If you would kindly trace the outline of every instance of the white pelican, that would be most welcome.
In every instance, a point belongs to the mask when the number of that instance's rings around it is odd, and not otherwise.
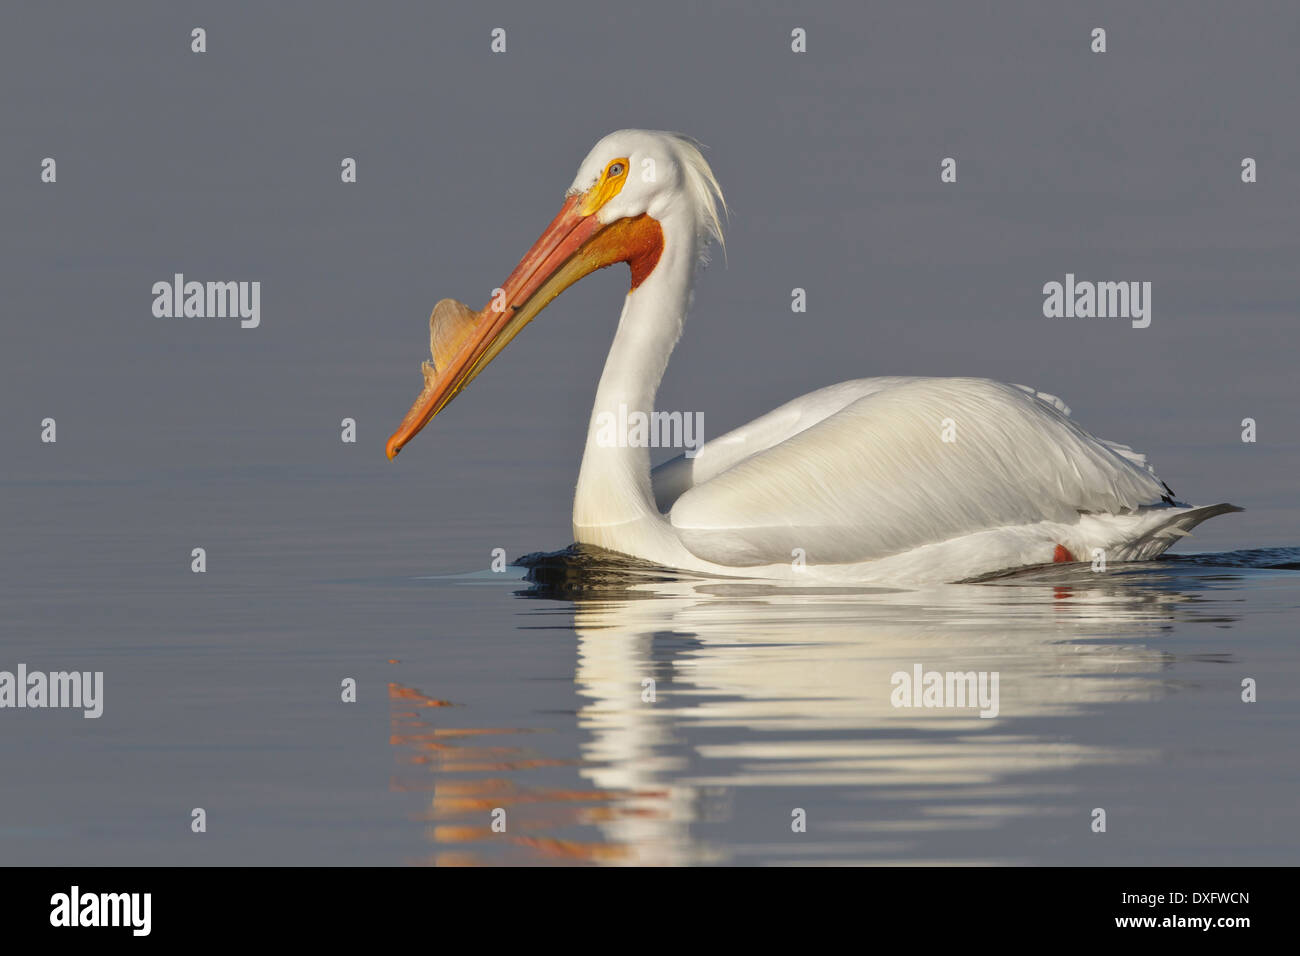
[[[518,332],[567,287],[597,269],[622,261],[630,266],[631,284],[597,390],[574,500],[574,539],[670,568],[724,575],[839,583],[928,583],[960,581],[1020,567],[1056,562],[1141,560],[1157,555],[1207,517],[1240,509],[1228,504],[1194,508],[1178,502],[1141,455],[1124,445],[1097,439],[1074,423],[1061,400],[1026,387],[973,378],[868,377],[808,393],[652,471],[647,447],[614,447],[598,438],[597,419],[625,421],[620,412],[653,413],[656,393],[691,300],[693,276],[710,240],[722,241],[718,209],[723,197],[710,168],[695,144],[676,134],[623,129],[600,140],[581,164],[559,213],[480,314],[445,299],[430,318],[433,363],[425,362],[425,388],[386,447],[390,460],[474,378]]]

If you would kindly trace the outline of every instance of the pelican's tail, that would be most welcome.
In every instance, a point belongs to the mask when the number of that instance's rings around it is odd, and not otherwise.
[[[1126,561],[1137,561],[1150,559],[1162,553],[1182,537],[1189,535],[1192,529],[1207,519],[1226,513],[1244,511],[1241,507],[1226,502],[1214,505],[1188,508],[1180,507],[1170,508],[1157,520],[1145,527],[1137,537],[1123,543],[1112,555],[1114,559]]]

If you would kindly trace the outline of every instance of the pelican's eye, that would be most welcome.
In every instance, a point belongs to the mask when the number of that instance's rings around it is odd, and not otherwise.
[[[592,214],[621,191],[626,181],[629,160],[626,156],[612,161],[608,164],[599,179],[586,194],[586,198],[580,210],[582,215]]]

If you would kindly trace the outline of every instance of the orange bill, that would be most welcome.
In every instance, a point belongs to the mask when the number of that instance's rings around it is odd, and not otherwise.
[[[645,215],[604,224],[598,220],[599,206],[612,195],[604,179],[589,191],[568,197],[557,215],[505,281],[493,301],[477,314],[450,299],[441,301],[431,317],[431,349],[434,361],[424,364],[425,386],[386,446],[390,460],[455,397],[538,314],[566,288],[593,271],[622,260],[632,264],[634,287],[654,265],[662,248],[662,233],[657,222]]]

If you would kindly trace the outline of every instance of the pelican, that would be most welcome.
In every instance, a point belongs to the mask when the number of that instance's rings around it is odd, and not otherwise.
[[[877,377],[844,382],[809,393],[651,470],[648,448],[601,439],[597,422],[626,421],[628,410],[648,414],[691,302],[694,275],[711,242],[721,243],[722,190],[697,145],[684,136],[663,132],[622,129],[601,139],[582,162],[557,215],[480,314],[450,299],[438,304],[430,321],[432,361],[424,363],[425,386],[385,449],[391,459],[566,287],[598,269],[623,261],[630,268],[630,287],[595,395],[573,506],[574,540],[665,567],[706,574],[835,583],[931,584],[962,581],[1050,563],[1142,560],[1156,556],[1206,518],[1240,509],[1230,503],[1196,508],[1178,501],[1141,454],[1124,445],[1096,438],[1073,422],[1063,401],[1033,388],[976,378]]]

